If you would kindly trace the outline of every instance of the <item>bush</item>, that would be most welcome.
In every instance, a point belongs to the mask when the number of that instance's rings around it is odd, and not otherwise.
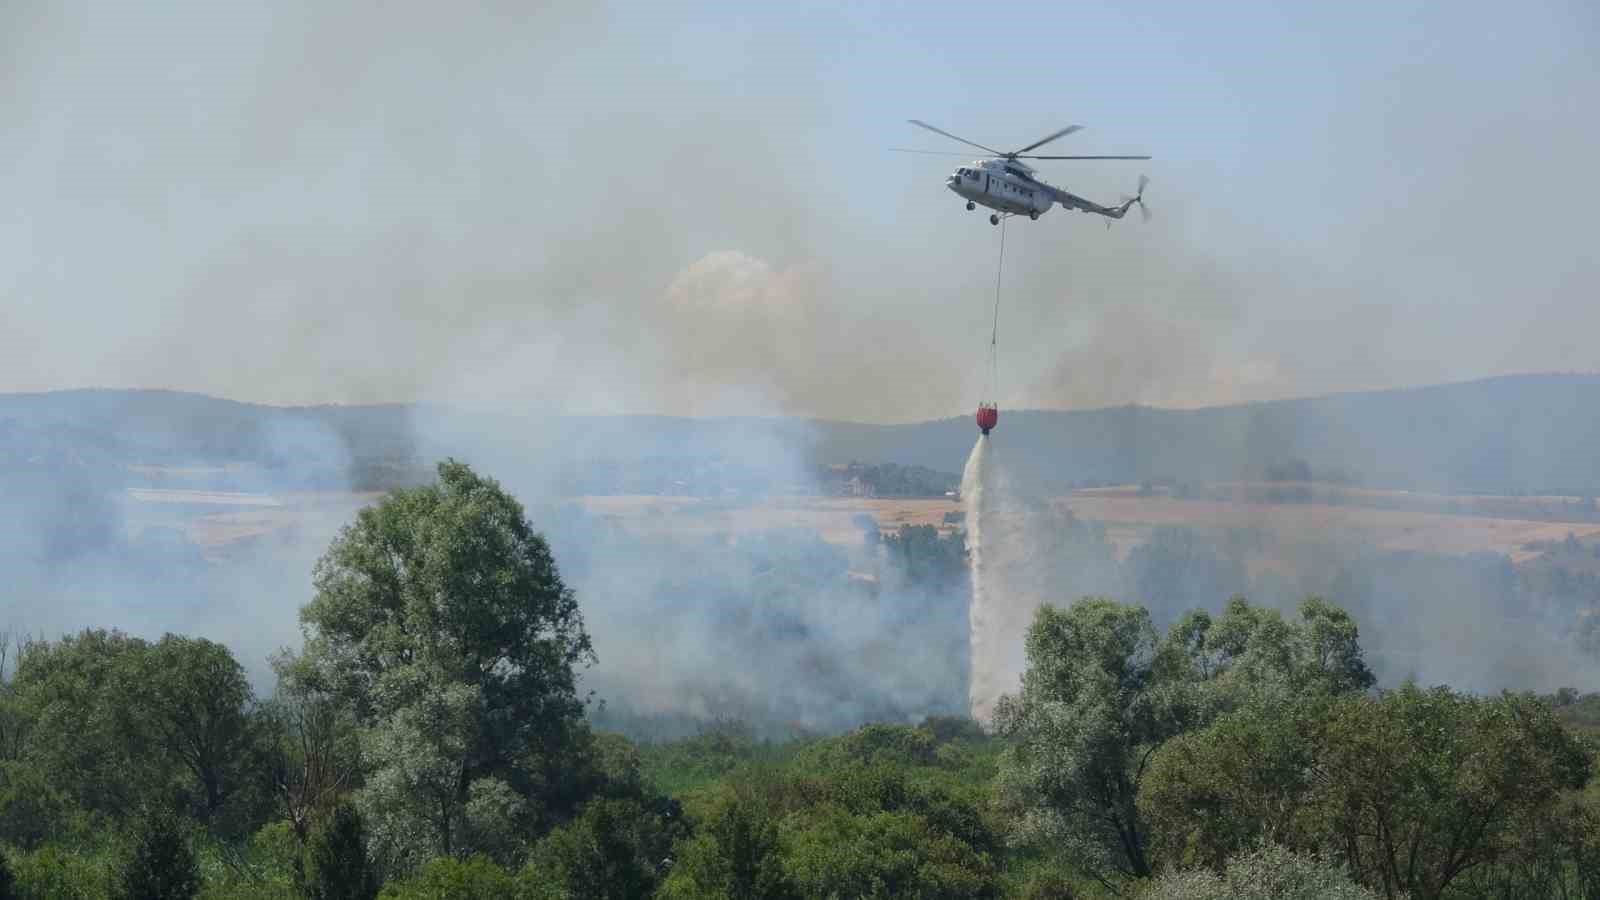
[[[1047,870],[1033,874],[1023,885],[1019,895],[1022,900],[1071,900],[1076,896],[1073,881],[1063,871]]]
[[[288,822],[280,820],[264,826],[245,842],[196,837],[195,845],[201,885],[197,900],[305,900],[302,873],[302,844]]]
[[[692,839],[678,843],[669,875],[657,896],[666,900],[697,900],[708,897],[735,897],[747,900],[788,900],[798,895],[784,873],[779,849],[776,819],[763,803],[752,797],[724,797],[700,825]]]
[[[1230,859],[1221,876],[1206,869],[1166,874],[1152,881],[1147,889],[1138,895],[1139,900],[1378,900],[1379,895],[1351,881],[1343,867],[1325,858],[1298,854],[1275,845],[1263,845]]]
[[[85,854],[65,851],[53,846],[47,846],[33,852],[19,854],[13,859],[15,896],[23,900],[98,900],[108,895],[110,885],[107,871],[101,861]]]
[[[420,867],[409,878],[385,886],[380,896],[385,900],[501,900],[522,896],[514,876],[485,856],[476,855],[464,861],[448,857],[437,857]]]
[[[359,814],[348,804],[342,804],[310,835],[305,852],[305,879],[307,896],[313,900],[371,900],[378,894],[378,884],[367,855],[365,830]]]
[[[70,803],[50,783],[45,773],[39,766],[21,761],[0,761],[0,839],[23,849],[35,849],[48,838],[58,840],[69,830],[67,822],[70,817]]]
[[[190,846],[181,823],[175,816],[167,813],[146,815],[137,827],[137,832],[117,875],[113,896],[126,900],[189,900],[197,895],[200,885],[196,855]]]
[[[599,798],[586,803],[576,820],[551,832],[536,845],[524,876],[528,883],[553,887],[552,896],[611,898],[647,897],[655,890],[664,872],[674,841],[685,833],[670,801],[655,803],[647,807],[634,800]]]

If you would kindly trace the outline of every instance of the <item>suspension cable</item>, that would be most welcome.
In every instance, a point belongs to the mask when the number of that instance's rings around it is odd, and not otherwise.
[[[1000,304],[1005,242],[1005,225],[1007,216],[1000,219],[1000,234],[999,257],[997,264],[995,296],[989,360],[989,381],[990,395],[987,402],[998,403],[998,358],[997,354],[998,320]]]

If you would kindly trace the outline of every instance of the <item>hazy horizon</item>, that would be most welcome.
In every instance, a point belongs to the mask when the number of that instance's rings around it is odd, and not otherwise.
[[[1432,390],[1504,380],[1550,378],[1600,378],[1600,369],[1590,370],[1513,372],[1445,382],[1433,382],[1249,400],[1190,405],[1131,403],[1082,406],[1005,408],[1008,414],[1035,413],[1088,413],[1132,407],[1157,411],[1190,412],[1223,409],[1261,404],[1307,402],[1328,398]],[[324,408],[370,408],[430,406],[479,413],[506,412],[504,407],[485,407],[474,405],[470,399],[459,402],[445,400],[377,401],[366,403],[277,403],[251,400],[173,387],[113,387],[99,384],[28,391],[0,391],[0,397],[41,396],[82,392],[166,393],[278,410],[300,410]],[[969,418],[971,409],[920,419],[892,421],[874,421],[851,418],[759,413],[751,414],[591,413],[558,413],[547,410],[525,408],[519,411],[524,416],[552,414],[575,418],[605,418],[612,417],[705,419],[793,419],[872,427],[922,424]]]

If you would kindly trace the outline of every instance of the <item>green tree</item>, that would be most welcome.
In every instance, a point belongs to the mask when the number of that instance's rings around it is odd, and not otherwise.
[[[999,840],[976,807],[945,788],[932,767],[891,762],[892,754],[883,754],[882,730],[871,729],[866,740],[832,739],[842,753],[825,751],[800,759],[786,777],[763,789],[778,816],[778,842],[784,880],[803,897],[920,897],[987,898],[999,895]],[[870,748],[871,763],[846,757]]]
[[[1020,696],[1002,697],[994,717],[998,733],[1008,741],[997,783],[1002,807],[1013,816],[1022,842],[1054,845],[1075,864],[1105,881],[1114,873],[1137,877],[1150,875],[1146,831],[1134,804],[1148,755],[1167,738],[1182,731],[1189,718],[1180,697],[1162,688],[1176,682],[1181,673],[1155,670],[1157,637],[1144,608],[1088,597],[1064,610],[1048,605],[1040,607],[1026,637],[1027,667]]]
[[[11,869],[11,865],[4,850],[0,850],[0,900],[16,900],[19,896],[15,877]]]
[[[1380,887],[1388,897],[1403,891],[1420,900],[1442,897],[1460,875],[1503,858],[1551,812],[1562,792],[1583,787],[1591,773],[1590,757],[1583,746],[1559,724],[1548,707],[1530,695],[1507,694],[1487,700],[1439,688],[1424,690],[1408,684],[1377,697],[1350,697],[1336,705],[1320,733],[1309,800],[1325,818],[1327,845],[1340,850],[1364,882]]]
[[[828,803],[784,819],[781,832],[785,876],[804,898],[852,897],[871,898],[920,897],[991,899],[999,894],[992,861],[916,813],[908,809],[853,813],[840,804]]]
[[[116,631],[86,630],[54,642],[39,641],[27,645],[19,656],[13,681],[14,699],[28,724],[22,759],[33,764],[72,805],[93,814],[119,819],[128,811],[162,798],[173,778],[172,766],[156,746],[137,694],[143,658],[150,648],[147,642]]]
[[[1020,696],[1003,698],[997,708],[996,727],[1010,745],[1003,754],[997,784],[1002,806],[1017,820],[1017,837],[1025,843],[1056,848],[1069,862],[1108,884],[1113,877],[1148,877],[1153,870],[1150,804],[1138,803],[1153,761],[1166,742],[1205,726],[1230,709],[1268,702],[1291,703],[1298,697],[1326,697],[1371,686],[1373,678],[1365,664],[1354,623],[1342,610],[1314,597],[1302,604],[1300,624],[1287,623],[1279,613],[1234,597],[1219,618],[1197,609],[1179,618],[1160,642],[1144,608],[1088,597],[1066,609],[1041,606],[1026,638],[1027,667]],[[1239,845],[1218,837],[1224,853]]]
[[[52,784],[47,772],[39,763],[16,760],[0,762],[0,842],[10,843],[24,850],[36,849],[48,839],[64,839],[73,811],[73,803]]]
[[[215,823],[225,804],[244,788],[256,749],[254,729],[249,714],[254,697],[244,671],[227,648],[212,641],[167,634],[140,657],[137,702],[156,743],[191,775],[197,788],[199,820],[207,824]]]
[[[523,880],[542,885],[548,896],[573,900],[620,900],[651,895],[668,866],[674,840],[683,835],[678,823],[635,801],[600,797],[585,803],[578,818],[543,837],[533,849]]]
[[[17,854],[13,859],[18,896],[24,900],[99,900],[113,894],[112,878],[102,860],[81,852],[71,851],[58,846],[47,845],[35,851]]]
[[[56,814],[62,799],[93,816],[122,819],[130,809],[171,803],[181,796],[203,822],[222,827],[221,813],[239,813],[227,823],[248,830],[258,764],[251,691],[242,668],[223,645],[169,634],[154,644],[113,631],[87,630],[55,642],[26,643],[2,702],[25,724],[11,763],[0,762],[0,806],[28,805],[36,815]],[[24,799],[6,787],[32,781],[29,770],[46,775],[48,786]]]
[[[358,812],[348,804],[340,804],[326,820],[319,824],[307,843],[305,853],[305,879],[307,896],[313,900],[371,900],[378,893],[378,882],[368,859],[365,830]]]
[[[529,896],[513,874],[482,855],[474,855],[464,860],[447,857],[435,857],[406,878],[386,885],[380,895],[385,900],[502,900]]]
[[[1376,679],[1366,664],[1355,621],[1346,611],[1314,595],[1301,602],[1299,623],[1289,623],[1277,609],[1253,605],[1240,596],[1230,599],[1216,619],[1202,609],[1184,614],[1170,629],[1155,667],[1162,676],[1213,681],[1218,702],[1229,707],[1268,695],[1283,697],[1310,693],[1333,694],[1369,689]]]
[[[1309,698],[1279,698],[1252,703],[1224,714],[1208,727],[1173,738],[1154,755],[1138,798],[1138,808],[1152,835],[1151,845],[1164,868],[1201,866],[1220,872],[1229,858],[1248,852],[1262,838],[1298,847],[1316,847],[1321,836],[1307,802],[1321,719],[1326,715],[1327,702]]]
[[[1139,801],[1168,866],[1222,867],[1222,861],[1264,838],[1300,850],[1335,849],[1347,860],[1360,880],[1390,896],[1403,892],[1422,900],[1445,896],[1466,877],[1478,888],[1473,895],[1550,896],[1554,887],[1594,878],[1600,824],[1583,807],[1563,806],[1562,794],[1586,783],[1590,764],[1586,751],[1536,698],[1514,695],[1488,699],[1408,685],[1383,694],[1308,695],[1297,700],[1249,705],[1224,715],[1206,729],[1173,740],[1158,752]],[[1524,893],[1498,891],[1509,884],[1533,885]]]
[[[765,803],[749,792],[741,792],[719,802],[696,831],[692,839],[680,843],[675,852],[676,859],[659,895],[668,900],[788,900],[799,896],[783,869],[778,837],[777,821]]]
[[[532,529],[520,504],[497,484],[456,461],[440,463],[436,484],[392,492],[344,528],[314,569],[315,597],[300,612],[308,637],[303,655],[292,664],[297,682],[344,698],[364,728],[363,751],[371,771],[360,796],[375,841],[399,847],[426,845],[427,854],[471,851],[460,840],[473,783],[496,777],[526,796],[536,788],[528,760],[560,755],[581,728],[583,704],[576,691],[575,667],[594,660],[574,594],[562,581],[546,541]]]
[[[31,719],[25,712],[16,694],[16,687],[13,675],[18,656],[31,644],[31,640],[13,636],[10,631],[0,629],[0,763],[20,760],[26,746]]]
[[[961,533],[942,534],[935,526],[902,524],[899,529],[883,537],[889,560],[898,567],[910,585],[939,589],[962,583],[967,577],[965,540]]]
[[[138,823],[133,841],[118,871],[113,894],[119,900],[188,900],[198,894],[200,883],[197,860],[184,832],[182,821],[170,813],[149,813]]]

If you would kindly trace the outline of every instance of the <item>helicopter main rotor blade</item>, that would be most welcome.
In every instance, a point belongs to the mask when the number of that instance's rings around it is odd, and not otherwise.
[[[1011,156],[1016,156],[1020,154],[1024,154],[1043,145],[1059,138],[1077,131],[1081,130],[1084,126],[1076,125],[1071,125],[1056,132],[1034,143],[1015,151]]]
[[[1024,160],[1146,160],[1151,157],[1024,157],[1024,155],[1019,155],[1015,159]]]
[[[966,152],[946,151],[937,151],[907,148],[896,148],[892,147],[887,149],[894,152],[902,152],[932,155],[959,156],[958,157],[970,158],[971,154]]]
[[[944,131],[919,120],[908,120],[909,123],[965,144],[978,148],[996,156],[1006,156],[1007,154],[959,137]]]

